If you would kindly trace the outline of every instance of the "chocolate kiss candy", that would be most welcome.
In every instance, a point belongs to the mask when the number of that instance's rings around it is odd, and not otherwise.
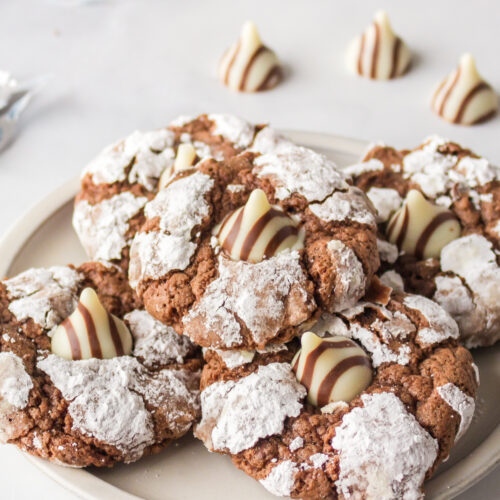
[[[132,335],[123,321],[106,311],[94,290],[86,287],[82,292],[76,310],[57,327],[52,337],[51,349],[54,354],[69,360],[78,360],[94,358],[105,359],[130,354],[132,349]]]
[[[263,45],[254,22],[246,22],[242,29],[240,40],[232,46],[223,56],[219,64],[218,73],[219,78],[229,89],[237,91],[252,92],[270,89],[277,85],[282,78],[282,74],[278,58],[274,52]]]
[[[193,166],[196,158],[196,152],[194,148],[191,144],[180,144],[178,148],[175,160],[173,165],[163,171],[160,177],[158,186],[160,190],[167,186],[172,177],[176,174],[181,171],[186,170]]]
[[[257,262],[273,256],[286,249],[298,249],[303,248],[303,235],[299,230],[296,222],[282,211],[271,207],[264,192],[257,188],[250,195],[246,204],[228,215],[221,225],[214,230],[223,249],[234,260],[243,260],[253,262]]]
[[[391,28],[387,14],[383,11],[378,11],[375,16],[374,22],[368,27],[364,33],[352,41],[347,52],[347,64],[351,71],[356,74],[373,79],[378,79],[382,80],[391,79],[400,76],[406,72],[411,60],[411,54],[408,48],[402,39],[395,35]]]
[[[420,259],[438,258],[443,247],[460,236],[461,228],[459,221],[452,212],[443,207],[437,206],[426,200],[418,190],[409,190],[403,205],[392,217],[387,227],[387,236],[390,242],[397,245],[399,249]]]
[[[471,125],[484,121],[493,116],[498,108],[498,96],[494,90],[478,73],[474,59],[471,54],[464,54],[461,59],[458,68],[445,78],[440,84],[434,93],[431,106],[435,113],[447,121],[458,124]]]
[[[302,347],[298,352],[292,362],[292,368],[296,375],[298,380],[308,391],[308,401],[315,406],[322,407],[332,402],[340,401],[349,402],[369,386],[372,379],[372,371],[369,357],[362,348],[352,340],[346,337],[337,336],[322,338],[311,332],[305,332],[300,339]]]

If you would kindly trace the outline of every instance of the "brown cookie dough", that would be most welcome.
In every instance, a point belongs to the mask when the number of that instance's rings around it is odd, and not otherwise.
[[[294,145],[267,127],[256,134],[251,150],[225,161],[205,160],[198,163],[195,169],[178,175],[145,206],[146,223],[133,239],[128,277],[151,314],[202,346],[218,348],[263,348],[268,344],[289,341],[322,311],[334,312],[353,305],[362,297],[379,263],[376,248],[376,226],[372,209],[361,191],[349,185],[333,163],[314,151]],[[230,213],[246,204],[251,193],[258,188],[264,192],[269,203],[282,214],[294,220],[303,237],[303,248],[286,250],[259,261],[231,260],[215,235],[216,228]]]
[[[373,379],[369,387],[348,404],[340,401],[318,409],[305,401],[306,389],[298,381],[290,363],[299,343],[295,340],[280,351],[259,353],[206,351],[201,386],[202,419],[195,429],[195,434],[210,450],[229,455],[236,466],[254,478],[275,495],[306,499],[331,498],[421,498],[422,483],[448,455],[453,444],[469,426],[474,410],[474,400],[478,383],[471,354],[457,343],[458,329],[452,318],[437,304],[423,297],[396,293],[381,293],[382,285],[370,302],[362,302],[340,313],[324,315],[313,329],[319,335],[340,335],[355,340],[370,357],[373,370]]]
[[[491,345],[500,339],[500,270],[498,264],[498,254],[500,250],[500,169],[459,145],[438,137],[431,137],[416,149],[399,151],[387,146],[375,146],[367,154],[362,163],[347,168],[346,173],[351,175],[355,185],[367,193],[379,213],[379,247],[382,263],[381,273],[390,272],[383,279],[393,280],[398,279],[408,291],[421,294],[434,299],[452,315],[459,325],[462,340],[468,348]],[[408,253],[400,253],[397,247],[384,240],[391,215],[400,208],[410,189],[417,189],[431,202],[450,211],[461,225],[461,235],[442,248],[439,257],[423,259]],[[396,277],[396,271],[403,279]]]
[[[84,169],[81,179],[81,190],[75,201],[73,225],[89,259],[109,261],[121,265],[125,270],[128,266],[129,246],[132,238],[144,221],[143,207],[158,190],[158,183],[162,173],[173,167],[179,144],[193,144],[197,159],[212,157],[219,159],[229,158],[249,147],[252,143],[255,134],[260,128],[231,115],[217,114],[203,115],[194,118],[179,117],[164,128],[146,132],[137,131],[105,149]]]
[[[151,317],[143,308],[135,293],[129,287],[124,273],[116,267],[90,262],[75,268],[68,266],[32,269],[0,283],[0,441],[14,444],[26,452],[60,464],[78,467],[93,466],[110,466],[118,462],[132,462],[145,455],[159,451],[171,441],[185,434],[199,415],[199,381],[201,362],[195,345]],[[68,360],[51,353],[51,335],[56,327],[75,310],[80,292],[87,287],[94,289],[107,312],[123,319],[133,339],[132,354],[103,359]]]

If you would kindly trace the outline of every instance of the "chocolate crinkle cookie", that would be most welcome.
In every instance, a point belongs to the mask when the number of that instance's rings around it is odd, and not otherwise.
[[[76,268],[65,266],[31,269],[0,283],[0,440],[16,445],[24,451],[62,465],[79,467],[90,466],[110,466],[117,462],[132,462],[147,454],[158,451],[173,440],[185,434],[199,415],[199,384],[201,363],[197,349],[193,344],[153,318],[143,308],[135,293],[130,289],[125,275],[119,268],[91,262]]]
[[[129,279],[150,314],[202,346],[222,349],[251,348],[263,349],[268,345],[288,341],[314,321],[323,310],[332,313],[354,305],[364,294],[379,263],[376,241],[376,223],[372,207],[361,190],[350,185],[332,162],[312,150],[298,146],[266,127],[258,131],[247,151],[226,160],[206,159],[198,161],[193,167],[177,172],[144,208],[145,222],[134,238],[130,250]]]
[[[454,143],[438,137],[431,137],[414,150],[399,151],[391,147],[379,145],[373,147],[367,154],[362,163],[348,167],[345,172],[351,176],[355,185],[365,191],[378,212],[382,280],[388,285],[432,298],[450,313],[459,325],[461,338],[466,347],[489,346],[500,340],[500,270],[499,266],[500,236],[500,168],[494,166],[489,161]]]
[[[318,323],[298,341],[254,352],[206,350],[201,383],[202,418],[194,432],[210,451],[229,455],[236,466],[258,481],[274,495],[305,499],[364,498],[417,499],[422,497],[422,483],[448,455],[455,441],[463,435],[472,420],[478,383],[477,370],[469,352],[457,342],[459,328],[449,314],[436,303],[424,297],[396,292],[375,281],[376,286],[363,301],[338,313],[324,313]]]
[[[137,131],[103,150],[84,170],[81,177],[81,190],[76,199],[73,220],[73,226],[90,260],[104,260],[118,264],[126,269],[128,265],[129,245],[133,236],[144,221],[143,207],[173,173],[202,158],[211,157],[218,159],[229,158],[249,147],[252,143],[255,133],[261,128],[231,115],[209,114],[193,118],[181,116],[164,128],[146,132]]]

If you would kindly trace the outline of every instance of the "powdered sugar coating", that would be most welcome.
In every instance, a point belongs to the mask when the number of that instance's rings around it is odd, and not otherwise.
[[[361,263],[352,249],[339,240],[332,240],[327,243],[327,248],[330,252],[336,268],[337,272],[336,278],[337,284],[336,288],[343,291],[338,298],[331,306],[329,312],[339,311],[353,306],[360,298],[364,293],[366,285],[366,277]]]
[[[200,300],[183,319],[185,335],[191,336],[191,329],[197,329],[199,319],[207,330],[214,331],[220,336],[220,343],[217,347],[235,347],[242,341],[240,321],[245,324],[256,344],[262,345],[275,336],[282,326],[283,318],[290,307],[285,304],[285,296],[292,304],[294,295],[303,300],[306,296],[305,287],[306,277],[300,263],[299,253],[295,251],[286,251],[255,264],[242,261],[232,261],[223,256],[219,257],[219,276],[209,284]],[[313,300],[308,309],[315,307]],[[249,288],[248,283],[253,283]]]
[[[0,352],[0,415],[6,415],[14,409],[12,408],[21,409],[25,408],[28,403],[29,394],[33,386],[31,378],[26,371],[22,360],[18,356],[11,352]]]
[[[440,343],[449,338],[458,338],[459,334],[458,326],[451,316],[439,305],[426,297],[414,295],[407,295],[403,300],[404,305],[412,309],[419,311],[421,315],[425,318],[428,323],[428,327],[420,329],[416,339],[425,344],[433,344]]]
[[[456,435],[455,441],[460,439],[471,424],[475,409],[475,403],[474,399],[463,392],[455,385],[451,383],[448,383],[437,388],[437,391],[442,399],[460,416],[460,422],[458,431]]]
[[[385,240],[377,239],[377,247],[379,252],[380,260],[387,263],[392,264],[396,261],[399,255],[399,251],[397,246]]]
[[[190,260],[196,249],[196,244],[182,237],[173,236],[162,232],[153,231],[146,233],[136,233],[130,249],[129,282],[134,289],[141,280],[161,278],[173,270],[183,270],[190,264]]]
[[[364,173],[374,171],[380,171],[384,169],[384,164],[379,160],[375,158],[368,159],[369,160],[343,168],[343,172],[348,176],[358,176]]]
[[[220,135],[234,144],[236,148],[246,148],[251,145],[254,136],[255,130],[254,126],[238,117],[227,114],[209,114],[208,119],[213,122],[214,122],[215,126],[211,131],[213,135]]]
[[[375,333],[357,324],[352,324],[348,331],[348,336],[359,341],[364,348],[370,353],[370,357],[373,367],[377,368],[384,363],[396,363],[402,365],[406,365],[409,363],[411,351],[409,345],[401,345],[397,352],[392,349],[381,341]]]
[[[150,219],[158,217],[160,229],[171,235],[190,239],[194,228],[202,222],[209,213],[209,206],[205,198],[215,184],[211,177],[200,172],[196,172],[191,175],[177,180],[158,193],[155,198],[145,206],[145,216]]]
[[[137,182],[149,190],[153,190],[162,172],[173,164],[176,155],[172,147],[174,143],[174,133],[167,129],[160,129],[155,131],[144,132],[136,131],[123,140],[108,147],[84,169],[82,176],[90,174],[95,184],[110,184],[127,180],[131,183]],[[126,170],[131,164],[132,166],[127,176]]]
[[[256,152],[262,154],[283,152],[295,146],[292,142],[284,137],[271,127],[267,126],[258,132],[255,137],[252,145],[249,151]]]
[[[202,418],[195,431],[196,435],[205,442],[208,448],[215,450],[226,450],[233,454],[254,446],[259,439],[278,434],[283,430],[285,418],[298,416],[302,408],[302,401],[306,395],[306,389],[298,383],[289,363],[273,363],[259,367],[257,371],[236,381],[217,382],[207,387],[201,394]]]
[[[88,256],[93,260],[112,260],[121,258],[123,249],[130,243],[131,239],[125,237],[129,227],[129,220],[140,212],[148,200],[144,197],[136,197],[130,192],[124,192],[102,201],[94,205],[89,204],[85,199],[75,204],[73,216],[73,226]]]
[[[209,205],[205,198],[215,183],[209,176],[196,171],[191,175],[177,180],[164,189],[150,202],[145,207],[145,213],[148,218],[159,218],[159,230],[146,233],[139,232],[135,236],[131,246],[130,255],[129,279],[132,286],[136,287],[140,280],[151,278],[155,279],[163,277],[172,270],[183,270],[189,265],[191,257],[196,249],[196,244],[192,242],[193,231],[209,213]]]
[[[298,436],[292,440],[292,441],[289,446],[290,451],[293,452],[303,447],[304,445],[304,440],[302,437]]]
[[[290,460],[285,460],[274,467],[265,479],[260,480],[260,483],[272,494],[278,496],[289,496],[293,488],[295,481],[295,476],[299,469],[296,463]]]
[[[253,172],[259,177],[264,178],[268,177],[273,179],[275,184],[275,197],[279,200],[285,200],[295,193],[302,195],[308,202],[320,202],[324,200],[336,190],[343,190],[348,189],[348,185],[334,163],[329,160],[324,156],[309,149],[292,145],[282,148],[275,152],[263,154],[255,159]]]
[[[388,270],[380,276],[380,280],[382,284],[391,288],[396,292],[404,293],[404,282],[402,276],[394,270]]]
[[[310,211],[319,218],[328,222],[349,220],[374,227],[376,224],[375,218],[367,202],[365,195],[360,189],[354,187],[350,187],[345,191],[337,191],[320,203],[314,203],[309,206]]]
[[[388,221],[390,217],[395,211],[399,209],[402,203],[402,198],[395,189],[385,188],[371,187],[366,194],[369,199],[372,203],[377,211],[378,215],[378,221],[379,223]]]
[[[142,358],[145,366],[150,367],[157,365],[164,365],[175,362],[180,363],[184,363],[184,357],[194,350],[194,346],[187,337],[179,335],[170,327],[163,324],[154,318],[147,312],[143,310],[134,310],[124,316],[124,319],[128,325],[134,340],[133,356]]]
[[[30,318],[44,329],[51,329],[71,314],[76,304],[78,287],[82,278],[78,272],[66,266],[55,266],[48,268],[33,268],[3,282],[12,300],[8,306],[10,311],[19,322]]]
[[[500,178],[500,169],[490,164],[486,159],[467,156],[462,157],[457,164],[457,156],[440,153],[439,148],[449,142],[449,140],[435,136],[427,139],[422,147],[406,155],[403,160],[403,168],[404,176],[411,179],[419,185],[426,196],[434,199],[451,191],[454,185],[459,185],[469,189],[473,192],[474,188]]]
[[[380,498],[410,500],[416,500],[422,498],[421,487],[428,469],[433,465],[438,453],[438,443],[428,432],[423,429],[413,415],[408,412],[402,402],[391,392],[361,396],[364,406],[356,408],[344,415],[341,425],[337,427],[335,435],[331,442],[333,448],[339,453],[340,463],[340,473],[336,485],[338,494],[348,498]]]
[[[172,422],[172,431],[182,432],[185,424],[178,428],[177,421],[180,417],[178,407],[180,401],[192,408],[196,404],[197,394],[189,391],[186,385],[187,373],[165,370],[152,375],[134,358],[125,356],[104,360],[94,359],[79,361],[68,361],[51,354],[38,362],[38,367],[46,373],[68,402],[68,411],[73,421],[73,429],[115,447],[125,455],[125,461],[131,461],[140,457],[146,447],[155,442],[155,433],[152,417],[145,405],[146,401],[153,406],[162,406],[162,410]]]

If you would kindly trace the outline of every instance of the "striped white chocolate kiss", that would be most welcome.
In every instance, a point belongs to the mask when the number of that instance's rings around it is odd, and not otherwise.
[[[160,190],[167,186],[174,175],[182,171],[190,168],[194,165],[196,158],[196,152],[192,144],[185,143],[179,145],[174,163],[173,165],[164,170],[160,177],[158,188]]]
[[[94,290],[86,287],[82,292],[76,310],[56,328],[52,337],[51,348],[53,353],[68,360],[78,360],[94,358],[105,359],[130,354],[132,350],[132,336],[124,322],[115,316],[106,311]]]
[[[246,204],[228,215],[220,225],[213,230],[218,238],[220,245],[233,260],[243,260],[253,262],[259,262],[265,258],[271,257],[286,249],[303,249],[303,232],[298,228],[298,224],[290,217],[280,209],[274,208],[270,205],[264,192],[257,188],[250,195]]]
[[[472,125],[486,120],[495,114],[498,109],[498,97],[495,91],[478,73],[474,59],[470,53],[462,56],[458,68],[446,77],[438,86],[433,95],[431,106],[434,112],[444,119],[449,122],[466,125]]]
[[[249,92],[255,92],[269,89],[277,85],[282,78],[281,68],[276,54],[262,43],[254,22],[246,22],[242,29],[240,40],[228,49],[223,56],[218,66],[218,77],[230,90]]]
[[[375,14],[374,22],[367,28],[363,34],[353,40],[349,46],[347,53],[347,65],[352,72],[364,77],[383,80],[395,78],[405,73],[411,61],[411,53],[402,39],[395,35],[392,29],[386,12],[380,11]]]
[[[431,203],[417,190],[409,190],[402,207],[393,215],[388,224],[386,233],[390,242],[397,245],[399,249],[420,259],[439,258],[441,251],[446,245],[460,236],[461,228],[459,221],[451,211]]]
[[[298,380],[308,391],[308,402],[318,407],[323,407],[332,402],[342,401],[349,402],[367,388],[372,379],[372,371],[370,359],[363,349],[352,340],[346,337],[336,336],[321,338],[311,332],[305,332],[301,338],[301,348],[292,361],[292,368],[296,375]]]

